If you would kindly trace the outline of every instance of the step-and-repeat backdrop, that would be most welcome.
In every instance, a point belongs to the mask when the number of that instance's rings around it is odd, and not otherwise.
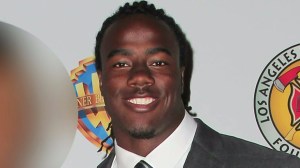
[[[244,139],[272,148],[292,154],[298,155],[300,150],[300,83],[299,79],[300,65],[300,32],[300,1],[286,0],[288,1],[272,0],[261,1],[257,0],[248,1],[234,0],[223,1],[216,0],[164,1],[154,0],[152,2],[159,8],[163,8],[170,15],[174,17],[188,37],[194,50],[194,72],[191,87],[192,92],[191,103],[194,112],[206,123],[217,131]],[[99,88],[98,77],[94,65],[94,55],[95,38],[104,20],[114,12],[120,6],[126,1],[99,1],[93,0],[87,1],[29,0],[25,1],[1,0],[0,11],[0,21],[11,24],[24,30],[39,39],[59,58],[70,77],[70,83],[74,88],[77,99],[78,126],[72,146],[61,167],[68,168],[96,167],[105,156],[105,152],[97,152],[102,145],[104,150],[109,151],[112,140],[106,137],[110,134],[109,125],[110,118],[105,112],[103,102]]]

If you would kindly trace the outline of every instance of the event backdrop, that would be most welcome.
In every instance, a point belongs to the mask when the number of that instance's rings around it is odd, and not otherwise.
[[[193,109],[203,121],[219,132],[242,138],[271,148],[273,146],[278,150],[282,150],[296,155],[299,148],[295,141],[299,141],[298,134],[299,125],[298,120],[300,116],[297,104],[298,88],[297,80],[299,71],[297,70],[300,53],[298,46],[293,46],[300,42],[300,9],[299,11],[300,1],[290,0],[283,1],[279,0],[253,0],[249,1],[243,0],[214,0],[164,1],[154,0],[152,2],[158,7],[164,8],[180,25],[191,42],[194,52],[194,73],[191,86],[192,93],[191,102]],[[25,1],[9,0],[1,0],[0,11],[0,20],[17,26],[33,34],[46,44],[59,58],[65,66],[75,85],[78,80],[72,77],[71,71],[80,67],[80,61],[88,62],[94,52],[95,37],[105,18],[111,15],[124,1],[109,1],[91,0],[87,1],[55,0],[29,0]],[[98,153],[97,142],[87,138],[79,129],[76,134],[71,151],[61,168],[71,168],[96,167],[102,160],[104,153]],[[283,74],[296,67],[288,80]],[[273,84],[276,80],[279,88]],[[96,129],[97,124],[93,123]],[[108,140],[108,145],[112,142]]]

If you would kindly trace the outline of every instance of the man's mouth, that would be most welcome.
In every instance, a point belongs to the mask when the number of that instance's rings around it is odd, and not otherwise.
[[[136,98],[128,99],[128,103],[129,102],[133,104],[140,105],[147,105],[155,101],[157,99],[155,99],[151,97],[146,97],[142,98]]]

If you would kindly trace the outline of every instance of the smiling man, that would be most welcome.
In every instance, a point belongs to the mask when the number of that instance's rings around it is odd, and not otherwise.
[[[142,167],[167,168],[230,167],[299,167],[300,162],[297,158],[271,150],[243,140],[220,134],[211,129],[198,119],[193,119],[192,114],[188,105],[190,93],[189,87],[192,69],[192,51],[190,45],[181,29],[170,16],[166,15],[162,9],[156,9],[154,5],[143,2],[127,3],[105,21],[97,36],[95,52],[97,69],[100,77],[101,89],[105,102],[107,111],[112,119],[112,130],[115,141],[115,147],[109,156],[97,168],[138,168]]]

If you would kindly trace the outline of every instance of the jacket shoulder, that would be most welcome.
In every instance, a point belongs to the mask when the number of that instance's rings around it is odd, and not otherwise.
[[[198,124],[198,128],[194,140],[203,148],[217,158],[227,166],[225,167],[243,167],[247,166],[254,167],[282,167],[294,168],[299,167],[300,163],[300,159],[294,156],[281,152],[276,151],[260,145],[247,141],[231,136],[221,134],[217,132],[205,125],[200,119],[195,119]]]

